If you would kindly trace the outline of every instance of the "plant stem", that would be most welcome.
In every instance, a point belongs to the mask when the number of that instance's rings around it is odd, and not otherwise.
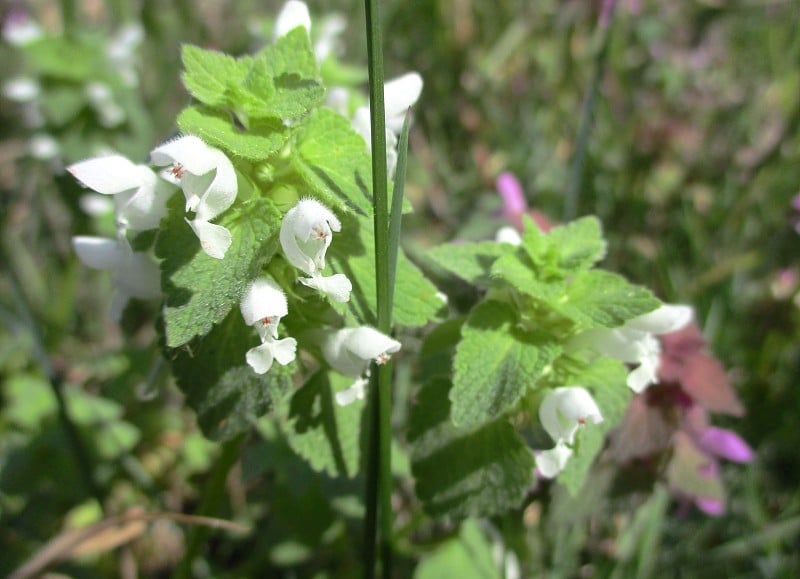
[[[578,197],[583,186],[584,164],[588,142],[592,126],[600,83],[605,71],[614,13],[616,5],[616,0],[604,0],[598,24],[598,48],[594,60],[594,66],[591,80],[584,97],[574,155],[571,164],[564,208],[564,220],[568,221],[575,218],[577,213]]]
[[[224,495],[224,486],[230,470],[238,458],[240,449],[245,438],[244,434],[222,444],[220,455],[215,464],[203,492],[203,496],[197,514],[201,516],[214,516],[219,509],[220,503]],[[186,552],[180,564],[173,574],[173,579],[185,579],[192,576],[192,565],[199,551],[209,532],[209,527],[193,526],[188,537]]]
[[[388,335],[391,330],[391,305],[389,243],[389,226],[385,124],[383,58],[379,0],[365,0],[370,98],[372,166],[377,314],[377,329]],[[367,474],[364,573],[366,577],[374,577],[375,572],[376,513],[380,516],[380,540],[384,578],[391,574],[391,544],[392,522],[391,499],[391,366],[387,364],[377,369],[377,379],[370,383],[370,405],[368,435],[369,445]]]

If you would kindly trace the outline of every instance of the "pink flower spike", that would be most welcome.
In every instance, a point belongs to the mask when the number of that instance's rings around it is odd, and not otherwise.
[[[710,516],[718,517],[723,515],[725,511],[725,506],[723,501],[717,499],[704,497],[697,497],[695,500],[695,504],[701,511]]]
[[[743,463],[747,463],[752,461],[754,457],[754,453],[747,443],[733,431],[715,427],[709,427],[701,433],[698,443],[704,452],[736,462]]]
[[[798,194],[794,196],[791,202],[792,207],[797,211],[800,211],[800,193],[798,193]]]
[[[503,217],[510,218],[523,214],[527,209],[527,203],[525,199],[522,187],[517,178],[510,172],[503,172],[498,177],[496,181],[496,187],[504,201],[503,210]]]

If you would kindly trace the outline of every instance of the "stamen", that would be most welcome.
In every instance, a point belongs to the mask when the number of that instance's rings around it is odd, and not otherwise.
[[[391,355],[387,353],[383,353],[378,355],[375,359],[375,361],[378,365],[382,365],[386,363],[391,359]]]
[[[180,163],[175,163],[172,167],[169,172],[177,179],[181,179],[185,174],[185,170]]]

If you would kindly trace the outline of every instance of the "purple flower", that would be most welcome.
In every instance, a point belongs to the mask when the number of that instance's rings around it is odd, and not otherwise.
[[[509,172],[503,172],[498,177],[496,181],[496,186],[498,191],[503,199],[503,216],[507,219],[511,220],[516,218],[527,210],[527,204],[521,184],[515,176]]]
[[[754,453],[747,443],[733,431],[715,427],[707,427],[699,436],[697,441],[699,446],[705,453],[727,459],[728,460],[741,463],[747,463],[752,461],[754,457]]]

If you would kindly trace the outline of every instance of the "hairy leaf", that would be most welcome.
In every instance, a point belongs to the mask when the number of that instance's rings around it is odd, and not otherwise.
[[[185,344],[196,336],[208,334],[214,324],[221,322],[238,303],[245,287],[275,252],[278,246],[277,238],[281,215],[268,199],[255,199],[225,213],[219,223],[231,231],[233,242],[222,260],[210,257],[201,250],[198,239],[184,219],[184,199],[178,194],[169,201],[169,213],[163,222],[156,244],[155,253],[161,260],[161,286],[165,296],[164,315],[166,345],[171,348]]]
[[[409,432],[409,441],[411,448],[412,473],[416,479],[416,491],[430,515],[459,517],[476,516],[491,516],[519,506],[525,494],[533,483],[534,458],[532,453],[504,418],[484,424],[477,428],[456,428],[450,420],[450,404],[448,399],[449,381],[439,378],[423,387],[418,396],[418,402],[412,411]]]
[[[494,419],[511,409],[536,382],[560,352],[560,345],[548,335],[518,328],[516,314],[510,305],[495,301],[486,301],[474,308],[462,330],[462,340],[457,347],[454,363],[454,385],[450,395],[453,405],[452,422],[458,426],[476,426]]]

